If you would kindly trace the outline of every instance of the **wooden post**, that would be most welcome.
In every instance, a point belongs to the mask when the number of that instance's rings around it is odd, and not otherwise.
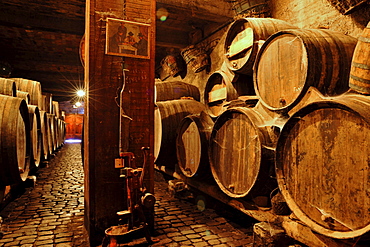
[[[87,92],[85,104],[84,135],[85,208],[85,224],[89,237],[91,246],[101,245],[104,232],[110,226],[119,224],[116,212],[127,208],[127,202],[125,198],[124,181],[119,176],[119,169],[114,168],[114,160],[119,154],[119,112],[117,92],[121,91],[123,80],[122,66],[129,70],[125,73],[126,84],[125,89],[125,113],[133,119],[129,123],[129,133],[125,135],[126,151],[134,152],[136,159],[136,165],[141,166],[143,162],[143,154],[140,147],[150,147],[150,168],[145,180],[148,191],[153,192],[154,184],[153,176],[154,172],[153,150],[154,136],[153,132],[154,124],[154,97],[155,21],[155,0],[143,0],[139,2],[134,0],[86,0],[85,59],[85,87]],[[149,24],[150,59],[126,57],[106,54],[105,50],[106,42],[106,29],[107,17]]]

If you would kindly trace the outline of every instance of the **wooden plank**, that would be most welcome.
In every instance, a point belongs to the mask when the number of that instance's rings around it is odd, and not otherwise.
[[[272,213],[272,211],[268,208],[257,207],[254,203],[244,200],[240,198],[232,198],[223,193],[216,184],[203,181],[198,181],[195,179],[186,177],[180,173],[163,166],[156,166],[155,164],[155,169],[173,177],[185,181],[189,185],[228,205],[232,206],[234,208],[259,221],[272,222],[277,222],[282,220],[284,216],[278,216]]]

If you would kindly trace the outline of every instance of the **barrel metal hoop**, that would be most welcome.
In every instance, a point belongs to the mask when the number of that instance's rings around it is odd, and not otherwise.
[[[363,83],[370,84],[370,80],[365,79],[352,75],[350,75],[350,78],[354,80],[359,81]]]
[[[352,61],[352,66],[356,67],[357,68],[368,70],[370,70],[370,65],[364,64],[353,62]]]

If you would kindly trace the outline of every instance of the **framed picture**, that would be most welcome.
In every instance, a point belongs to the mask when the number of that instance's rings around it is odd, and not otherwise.
[[[150,58],[149,45],[149,29],[150,25],[148,24],[122,20],[110,18],[107,18],[106,41],[106,54],[112,55],[123,56],[148,59]]]

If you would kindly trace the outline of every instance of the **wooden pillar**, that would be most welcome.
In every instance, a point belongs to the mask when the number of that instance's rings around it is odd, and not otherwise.
[[[119,169],[114,168],[114,161],[119,155],[119,121],[119,112],[120,92],[125,78],[125,84],[122,101],[124,113],[133,120],[123,120],[121,128],[125,131],[122,136],[124,137],[124,151],[135,153],[136,165],[141,166],[143,162],[141,147],[150,147],[150,168],[145,179],[149,191],[153,192],[154,182],[153,178],[154,170],[153,148],[154,142],[154,98],[155,20],[155,0],[86,0],[85,60],[85,87],[87,91],[85,106],[84,133],[85,208],[85,226],[89,235],[91,246],[100,245],[106,228],[118,224],[118,218],[115,212],[127,209],[123,179],[119,177]],[[150,46],[149,54],[150,59],[106,54],[106,42],[107,18],[111,18],[149,24],[148,38]],[[128,70],[123,78],[123,68]]]

